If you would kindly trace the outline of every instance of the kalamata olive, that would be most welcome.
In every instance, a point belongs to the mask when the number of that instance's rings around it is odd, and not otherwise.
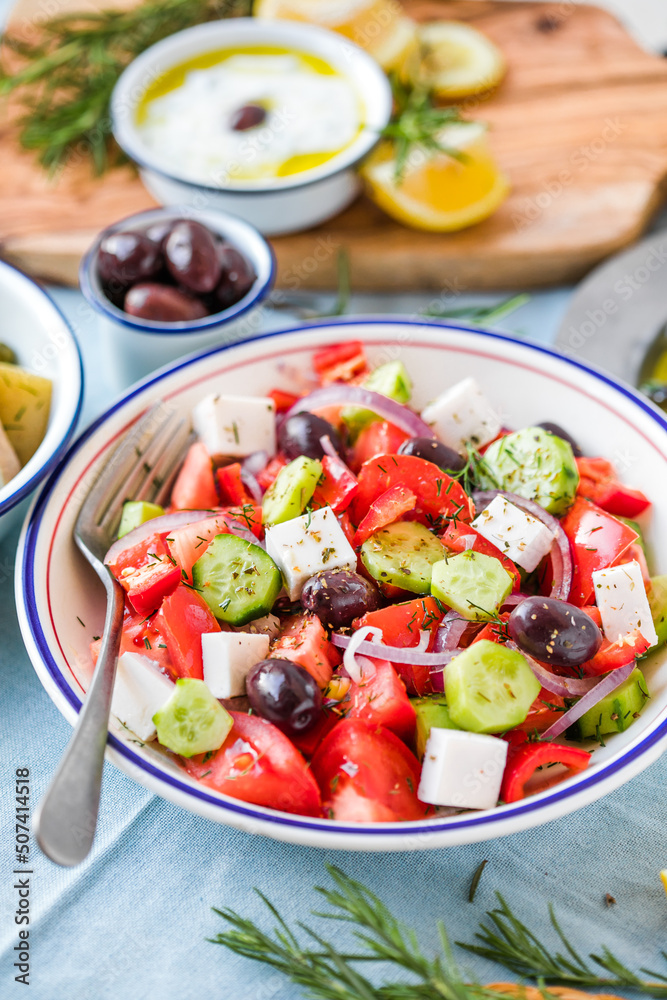
[[[235,248],[225,243],[220,243],[217,249],[221,270],[221,276],[213,294],[220,310],[228,308],[246,295],[256,280],[256,276],[251,266],[244,256]]]
[[[559,425],[552,422],[543,422],[537,425],[552,434],[566,441],[571,445],[573,453],[575,457],[580,457],[584,454],[576,441],[561,427]]]
[[[170,233],[174,225],[181,220],[166,219],[154,223],[146,229],[145,235],[161,248]]]
[[[327,420],[309,412],[301,412],[290,417],[282,423],[278,435],[279,448],[290,461],[302,455],[315,459],[322,459],[324,452],[319,439],[324,436],[328,436],[335,450],[340,453],[343,448],[337,431]]]
[[[237,131],[243,131],[251,129],[263,124],[266,119],[267,115],[266,109],[260,105],[256,104],[247,104],[235,111],[230,118],[230,129]]]
[[[397,448],[400,454],[412,455],[429,461],[437,465],[444,471],[455,473],[464,470],[467,460],[454,450],[436,439],[423,437],[408,438]]]
[[[109,286],[114,293],[120,288],[126,288],[138,281],[143,281],[156,276],[164,265],[160,247],[144,234],[131,231],[121,231],[109,234],[101,240],[97,258],[98,275],[103,285]]]
[[[509,618],[508,627],[510,635],[520,648],[538,660],[561,667],[576,667],[593,657],[602,643],[602,635],[598,627],[584,611],[566,602],[546,597],[534,596],[527,598],[515,607]]]
[[[315,681],[305,668],[287,659],[265,659],[253,666],[246,678],[246,691],[253,711],[274,724],[285,733],[295,735],[305,732],[313,726],[321,715],[322,703],[321,692]]]
[[[175,287],[147,282],[135,285],[126,294],[123,307],[126,313],[144,319],[165,322],[182,322],[201,318],[209,314],[200,300]]]
[[[347,570],[324,570],[307,580],[302,591],[301,602],[305,609],[315,613],[324,624],[334,629],[349,626],[354,619],[379,608],[381,604],[380,594],[375,585],[355,572]]]
[[[168,270],[176,281],[187,289],[196,293],[212,292],[220,280],[222,269],[215,240],[211,232],[198,222],[183,220],[174,225],[164,245],[164,254]]]

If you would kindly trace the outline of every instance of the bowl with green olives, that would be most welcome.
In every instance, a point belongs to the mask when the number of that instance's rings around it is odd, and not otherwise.
[[[115,387],[121,389],[163,365],[192,352],[244,339],[257,331],[260,316],[259,307],[273,286],[275,267],[273,253],[268,243],[250,224],[224,213],[179,206],[144,211],[115,223],[100,233],[81,262],[79,278],[82,292],[100,319],[101,356]]]

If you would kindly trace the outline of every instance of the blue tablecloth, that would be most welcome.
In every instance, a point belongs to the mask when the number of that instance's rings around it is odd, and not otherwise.
[[[443,919],[453,939],[471,940],[482,913],[494,903],[494,890],[500,890],[532,928],[549,936],[547,902],[552,901],[575,942],[586,952],[605,942],[630,966],[658,966],[658,953],[667,938],[667,902],[657,874],[667,863],[667,756],[606,799],[550,825],[485,844],[402,855],[339,854],[290,846],[227,829],[191,815],[147,792],[107,763],[97,839],[90,858],[76,870],[61,870],[32,849],[30,949],[30,995],[37,1000],[219,1000],[288,1000],[300,992],[270,970],[204,941],[223,927],[211,906],[230,906],[251,917],[266,919],[251,888],[258,885],[290,919],[302,918],[318,902],[312,886],[326,880],[324,862],[333,861],[377,892],[397,914],[416,928],[427,951],[437,948],[435,921]],[[30,767],[33,804],[43,792],[67,743],[70,730],[42,688],[24,650],[15,617],[12,572],[15,538],[0,545],[0,817],[2,870],[0,946],[0,996],[5,1000],[25,995],[15,978],[19,927],[13,922],[18,901],[13,872],[13,785],[16,768]],[[550,343],[569,298],[567,289],[535,295],[528,307],[505,321],[505,327]],[[76,293],[59,291],[56,296],[75,323],[85,354],[87,385],[84,423],[106,404],[109,394],[95,359],[95,330],[78,322],[80,299]],[[419,301],[410,297],[379,300],[356,299],[355,309],[414,312]],[[503,969],[461,953],[462,964],[483,981],[505,979]],[[473,905],[466,902],[471,877],[482,859],[489,859]],[[607,892],[618,901],[611,908],[604,902]]]

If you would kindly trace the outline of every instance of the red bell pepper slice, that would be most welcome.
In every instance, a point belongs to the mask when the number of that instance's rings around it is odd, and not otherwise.
[[[367,513],[359,524],[354,540],[355,547],[360,546],[374,533],[384,527],[400,519],[402,515],[414,509],[417,503],[417,497],[411,490],[404,486],[398,485],[390,488],[373,501]]]
[[[359,341],[350,341],[324,348],[314,354],[312,361],[313,367],[323,385],[338,381],[346,382],[368,371],[368,367],[363,344]]]
[[[513,591],[518,591],[521,586],[521,575],[516,565],[492,543],[471,525],[451,522],[440,539],[446,547],[455,552],[460,552],[471,549],[479,553],[497,558],[514,581]]]
[[[386,491],[395,486],[404,486],[413,492],[417,499],[415,510],[433,530],[440,528],[444,520],[471,521],[474,515],[474,505],[459,483],[444,472],[435,464],[416,456],[395,454],[373,458],[364,464],[359,474],[359,490],[350,509],[352,519],[358,526],[366,515],[371,504]]]
[[[124,589],[131,604],[137,613],[147,615],[159,608],[165,598],[176,589],[181,580],[181,569],[168,555],[159,556],[155,553],[155,558],[143,565],[133,568],[128,567],[121,572],[119,581]]]
[[[173,593],[166,597],[155,619],[155,625],[164,637],[175,677],[203,679],[202,634],[221,631],[220,625],[201,596],[186,585],[180,584]]]
[[[188,509],[215,509],[218,505],[218,499],[211,458],[201,442],[195,442],[190,448],[172,490],[171,499],[171,505],[175,510]]]
[[[242,505],[253,502],[253,498],[248,491],[241,477],[241,464],[237,462],[216,469],[216,478],[222,504]]]
[[[567,769],[566,774],[561,771],[546,777],[537,790],[542,791],[586,769],[590,762],[591,754],[583,749],[543,742],[520,742],[512,740],[509,746],[508,757],[501,786],[500,797],[506,804],[519,801],[531,793],[526,786],[537,770],[553,764],[563,764]]]
[[[323,472],[322,477],[315,491],[314,500],[324,506],[330,506],[334,512],[338,513],[347,509],[358,490],[358,483],[356,478],[350,471],[343,461],[332,456],[324,455],[321,461]]]
[[[577,489],[577,494],[588,499],[607,512],[619,516],[630,518],[636,517],[649,507],[651,502],[640,490],[630,488],[619,482],[616,470],[612,463],[602,458],[578,457],[576,461],[580,477]]]
[[[288,411],[299,400],[299,396],[281,389],[271,389],[267,395],[272,399],[277,413],[283,413]]]
[[[607,568],[615,563],[637,539],[637,534],[633,529],[591,502],[579,496],[560,523],[570,543],[573,560],[573,580],[568,601],[576,606],[581,607],[595,603],[592,574],[595,570]]]

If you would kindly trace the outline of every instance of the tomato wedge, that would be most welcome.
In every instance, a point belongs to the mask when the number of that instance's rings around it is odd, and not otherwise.
[[[214,515],[173,530],[165,539],[170,555],[176,560],[186,582],[192,582],[192,569],[196,561],[203,555],[212,539],[219,534],[231,533],[234,527],[252,531],[256,537],[260,537],[262,532],[262,508],[253,504],[247,504],[239,508],[229,508]]]
[[[372,534],[384,527],[400,519],[402,515],[414,509],[417,502],[417,497],[411,490],[404,486],[398,485],[390,488],[373,501],[367,513],[359,525],[354,538],[355,547],[361,546]]]
[[[387,660],[371,659],[376,669],[374,676],[359,683],[352,681],[346,698],[340,706],[345,712],[348,719],[358,718],[373,726],[382,726],[392,731],[406,743],[411,742],[414,736],[416,721],[415,709],[407,695],[406,687],[391,664]]]
[[[239,505],[254,502],[241,477],[241,463],[236,462],[216,469],[216,477],[221,503]]]
[[[460,484],[444,472],[435,464],[416,456],[393,454],[376,457],[364,463],[359,474],[359,490],[350,509],[352,519],[358,526],[367,513],[372,503],[393,486],[405,486],[417,497],[415,512],[423,517],[428,525],[435,530],[441,526],[444,520],[451,519],[465,522],[471,520],[474,515],[474,505]]]
[[[620,482],[615,468],[612,463],[603,458],[578,457],[576,461],[580,477],[577,489],[577,494],[590,500],[609,513],[633,519],[647,509],[651,502],[643,492],[626,486]]]
[[[168,650],[174,677],[203,679],[202,634],[221,631],[219,623],[210,610],[204,599],[195,591],[181,583],[174,592],[165,598],[155,620],[156,627],[162,634]]]
[[[384,644],[402,648],[418,646],[421,631],[428,630],[431,634],[431,643],[443,616],[443,612],[435,598],[428,596],[389,606],[379,610],[368,613],[352,622],[355,629],[368,625],[382,630]],[[394,667],[410,694],[421,695],[431,690],[429,666],[392,663]]]
[[[637,539],[637,534],[633,529],[591,502],[578,496],[574,503],[561,522],[562,527],[570,543],[573,560],[573,580],[569,598],[570,603],[580,607],[595,603],[592,575],[593,571],[611,566]]]
[[[461,552],[468,549],[497,558],[506,570],[514,580],[513,590],[518,591],[521,586],[521,575],[516,565],[492,543],[471,525],[451,522],[440,539],[446,547],[455,552]]]
[[[286,736],[271,723],[260,717],[231,711],[234,725],[222,746],[212,754],[199,755],[183,762],[188,773],[203,784],[231,797],[281,811],[309,816],[321,816],[321,802],[319,789],[304,759]]]
[[[357,472],[365,462],[379,455],[396,454],[401,444],[410,437],[407,433],[389,422],[377,420],[370,424],[360,432],[353,447],[350,462],[351,468]]]
[[[373,727],[358,719],[346,719],[337,724],[321,744],[311,763],[312,772],[321,790],[325,815],[332,819],[354,822],[390,822],[421,819],[431,811],[430,807],[419,801],[416,794],[420,777],[420,766],[417,759],[398,737],[382,727]]]
[[[358,490],[357,480],[342,460],[325,454],[321,461],[323,471],[321,479],[315,491],[314,500],[324,506],[330,506],[334,512],[338,513],[347,509]]]
[[[171,499],[171,504],[174,509],[214,509],[218,507],[218,499],[211,458],[202,442],[195,442],[190,448],[172,490]]]
[[[327,633],[319,618],[312,614],[300,614],[286,619],[280,635],[270,646],[270,657],[288,659],[303,666],[312,676],[320,688],[325,688],[331,678],[333,669],[340,661],[339,655],[329,641]]]
[[[562,764],[567,769],[565,773],[561,770],[549,776],[549,772],[545,772],[545,778],[534,791],[542,791],[586,769],[590,762],[591,754],[583,749],[551,743],[533,742],[515,742],[510,745],[500,793],[500,799],[506,803],[519,801],[531,793],[527,788],[528,783],[538,769],[546,768],[555,764]]]
[[[612,643],[604,637],[601,647],[592,659],[583,663],[580,668],[586,676],[601,675],[625,665],[637,657],[643,655],[649,648],[649,642],[638,629]]]
[[[564,699],[542,687],[538,696],[531,707],[525,721],[516,727],[514,731],[522,731],[528,734],[543,732],[556,722],[567,706]]]
[[[136,613],[126,601],[121,638],[119,657],[127,652],[138,653],[144,655],[154,661],[165,673],[174,676],[168,651],[164,636],[156,622],[156,614],[146,616]],[[93,663],[97,662],[102,643],[102,637],[92,640],[90,650]]]

